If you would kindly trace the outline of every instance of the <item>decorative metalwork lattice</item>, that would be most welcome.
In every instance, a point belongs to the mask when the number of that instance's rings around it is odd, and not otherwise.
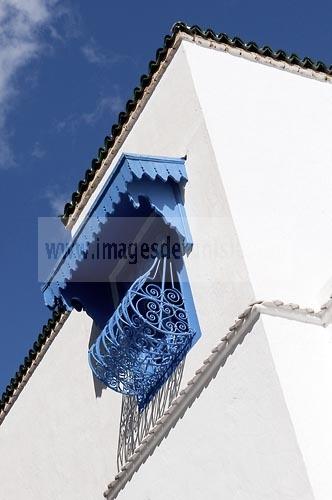
[[[185,356],[191,345],[195,332],[190,328],[188,318],[178,280],[175,282],[171,261],[165,259],[156,259],[149,271],[137,279],[131,286],[118,307],[89,351],[89,361],[91,368],[98,379],[112,389],[125,395],[136,396],[139,409],[142,410],[149,402]]]
[[[133,454],[135,450],[156,424],[158,419],[162,417],[173,401],[178,395],[180,388],[183,372],[185,359],[183,359],[171,375],[143,411],[140,411],[137,404],[137,398],[133,396],[123,396],[121,412],[117,458],[118,472],[123,466]]]

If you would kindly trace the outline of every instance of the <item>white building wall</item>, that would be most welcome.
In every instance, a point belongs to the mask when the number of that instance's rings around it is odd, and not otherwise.
[[[215,50],[211,50],[186,42],[185,47],[199,101],[202,109],[233,219],[256,297],[266,299],[281,298],[286,301],[318,306],[327,300],[332,290],[331,262],[332,248],[331,228],[332,224],[332,214],[330,203],[332,188],[332,145],[331,138],[332,88],[331,84],[304,77]]]
[[[240,116],[249,104],[235,92],[231,93],[232,85],[218,93],[218,80],[238,82],[232,74],[240,59],[224,55],[226,64],[219,53],[187,43],[182,44],[117,156],[124,152],[171,156],[188,155],[187,168],[189,177],[185,204],[195,248],[186,263],[202,332],[201,339],[188,355],[183,380],[184,386],[235,318],[256,295],[292,297],[301,291],[300,298],[309,296],[311,291],[324,285],[323,270],[314,276],[309,265],[308,283],[293,281],[283,267],[292,251],[290,242],[286,253],[274,251],[274,259],[267,254],[274,245],[264,241],[271,238],[278,242],[297,225],[297,215],[285,233],[278,234],[279,224],[273,196],[267,197],[264,191],[270,187],[269,175],[259,182],[266,158],[255,151],[259,141],[247,141],[248,123],[235,127],[235,115]],[[239,500],[292,499],[311,499],[312,495],[305,468],[274,366],[264,330],[260,327],[241,347],[168,438],[132,480],[121,496],[138,500],[171,498],[197,500],[203,497],[211,500],[220,497]],[[16,499],[19,491],[23,491],[26,499],[88,500],[101,498],[106,485],[114,476],[121,397],[109,390],[103,391],[101,398],[96,398],[87,362],[87,350],[92,324],[85,314],[72,313],[42,362],[2,425],[0,431],[0,481],[6,500]],[[271,71],[277,80],[280,72],[252,63],[245,63],[243,81],[260,84],[261,78],[251,67],[258,66],[263,73]],[[259,114],[265,115],[267,104],[275,100],[271,87],[264,89],[265,101],[258,101],[255,120],[260,124]],[[258,172],[239,183],[243,170],[241,156],[249,159]],[[276,231],[267,232],[262,215],[257,224],[255,217],[264,205]],[[278,141],[272,140],[271,151],[283,161],[283,152]],[[293,88],[307,85],[306,79],[294,76]],[[212,240],[214,245],[207,258],[201,258],[201,253]],[[296,189],[298,177],[289,174],[287,178]],[[295,278],[299,280],[300,266],[297,260]],[[241,153],[242,143],[246,144],[246,154]],[[327,217],[322,207],[324,224]]]
[[[331,386],[332,376],[332,325],[325,329],[312,325],[264,316],[262,323],[267,334],[269,344],[284,396],[293,424],[296,435],[303,457],[314,494],[317,500],[330,500],[332,489],[332,434],[331,430],[332,414]]]
[[[199,500],[203,499],[252,500],[262,499],[275,500],[312,500],[314,496],[304,470],[301,454],[298,450],[294,432],[275,371],[262,325],[258,322],[253,331],[237,349],[215,378],[165,440],[133,478],[119,497],[128,500]]]
[[[87,348],[90,336],[92,321],[84,314],[80,314],[74,311],[67,320],[43,359],[4,421],[0,428],[0,498],[4,500],[12,500],[23,497],[27,500],[88,500],[102,498],[102,490],[111,475],[116,474],[116,455],[120,410],[119,399],[113,391],[103,391],[102,398],[96,398],[93,379],[87,360]]]

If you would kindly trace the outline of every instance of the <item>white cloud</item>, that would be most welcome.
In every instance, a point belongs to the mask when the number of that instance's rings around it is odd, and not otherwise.
[[[92,112],[88,113],[83,113],[81,116],[83,121],[89,125],[95,124],[105,113],[109,112],[118,113],[122,110],[123,106],[122,99],[117,94],[113,96],[105,96],[100,98],[97,103],[95,108]]]
[[[41,53],[43,47],[40,33],[40,29],[49,23],[57,5],[59,0],[1,0],[0,3],[0,168],[8,168],[15,164],[15,158],[10,146],[10,135],[7,131],[6,120],[9,109],[13,102],[13,97],[17,94],[19,90],[14,80],[19,70]]]
[[[118,114],[124,107],[123,100],[117,92],[116,87],[114,93],[115,94],[107,96],[100,96],[96,103],[95,107],[91,112],[77,113],[73,113],[55,123],[55,127],[58,132],[69,132],[73,135],[77,133],[77,129],[82,123],[91,126],[95,124],[107,113],[113,113]]]
[[[50,188],[45,192],[44,197],[48,200],[51,207],[52,211],[55,216],[58,216],[63,214],[63,209],[65,204],[68,199],[68,194],[64,194],[60,189],[58,185],[57,185]]]
[[[90,41],[83,45],[81,49],[83,54],[86,58],[88,62],[92,64],[103,65],[108,65],[116,63],[126,58],[127,57],[119,54],[106,54],[102,52],[102,51],[93,38],[91,38]]]
[[[31,153],[32,156],[37,159],[41,159],[45,156],[46,152],[42,147],[38,141],[36,141],[34,145],[33,149]]]
[[[83,54],[90,63],[95,64],[104,64],[106,61],[106,57],[97,47],[94,41],[92,39],[91,41],[83,46],[81,50]]]
[[[0,98],[0,168],[9,168],[16,164],[15,163],[14,156],[10,147],[10,134],[7,129],[5,122],[5,112],[3,108],[1,111],[1,107],[2,103]],[[1,80],[1,75],[0,78]]]

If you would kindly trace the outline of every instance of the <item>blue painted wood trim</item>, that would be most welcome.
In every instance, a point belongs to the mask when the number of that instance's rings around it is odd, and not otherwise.
[[[157,157],[129,154],[125,153],[120,158],[109,179],[91,208],[78,232],[71,242],[67,250],[59,261],[48,281],[43,288],[44,300],[47,306],[54,307],[61,294],[61,289],[65,288],[68,282],[84,257],[84,253],[88,250],[89,244],[93,242],[107,221],[121,201],[121,195],[127,194],[134,203],[139,204],[139,195],[146,196],[157,213],[162,216],[167,224],[174,228],[183,239],[186,252],[190,252],[192,245],[192,239],[184,212],[182,194],[188,178],[185,166],[185,159],[181,158]],[[175,203],[165,204],[164,199],[170,199],[174,197]],[[145,193],[143,187],[147,189],[149,185],[148,193]]]

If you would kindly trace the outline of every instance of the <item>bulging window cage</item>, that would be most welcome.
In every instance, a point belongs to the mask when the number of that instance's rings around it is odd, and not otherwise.
[[[95,342],[89,349],[89,362],[92,370],[97,378],[110,388],[122,394],[136,397],[139,409],[143,409],[149,402],[185,356],[191,346],[196,332],[191,328],[179,277],[175,266],[171,259],[165,258],[156,258],[148,271],[134,281]]]

